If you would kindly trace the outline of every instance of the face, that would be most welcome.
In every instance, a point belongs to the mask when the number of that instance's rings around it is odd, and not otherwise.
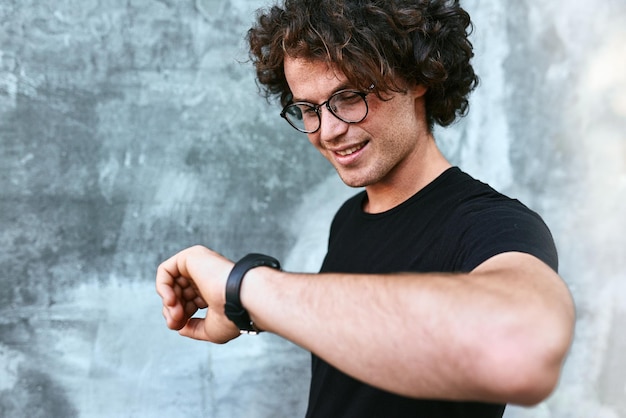
[[[419,110],[422,105],[423,88],[415,87],[404,94],[396,93],[386,95],[390,100],[380,100],[374,93],[367,96],[369,111],[367,116],[362,122],[351,124],[341,121],[330,113],[326,107],[322,106],[321,113],[321,125],[318,131],[308,135],[309,140],[334,167],[343,181],[349,186],[356,187],[393,186],[394,182],[403,181],[402,177],[410,175],[411,167],[419,162],[420,142],[427,130],[423,111]],[[295,101],[304,101],[318,104],[324,102],[334,93],[342,89],[353,88],[342,73],[336,71],[325,62],[286,57],[284,65],[286,78]]]

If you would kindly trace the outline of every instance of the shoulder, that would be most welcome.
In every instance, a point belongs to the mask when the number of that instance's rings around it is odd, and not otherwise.
[[[494,216],[498,214],[525,214],[537,219],[541,219],[539,215],[518,200],[510,197],[496,190],[488,184],[474,178],[468,174],[455,167],[447,172],[447,177],[442,179],[441,186],[437,192],[437,200],[448,200],[448,204],[453,203],[453,207],[457,213],[471,218],[474,217]]]
[[[474,179],[463,172],[457,179],[456,189],[454,193],[456,205],[448,226],[448,232],[461,238],[462,252],[466,254],[465,269],[471,270],[488,258],[504,252],[516,251],[534,255],[557,271],[558,265],[557,252],[551,232],[539,214],[528,207],[518,200],[507,196],[497,191],[487,184]]]

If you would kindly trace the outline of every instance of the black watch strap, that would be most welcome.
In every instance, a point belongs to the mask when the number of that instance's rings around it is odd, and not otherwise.
[[[252,253],[245,256],[234,265],[228,277],[226,284],[226,292],[225,296],[226,302],[224,307],[226,316],[236,324],[242,334],[258,334],[259,330],[255,328],[253,323],[247,311],[242,305],[240,298],[240,291],[243,279],[246,273],[251,269],[256,267],[265,266],[280,269],[280,263],[275,258],[261,254]]]

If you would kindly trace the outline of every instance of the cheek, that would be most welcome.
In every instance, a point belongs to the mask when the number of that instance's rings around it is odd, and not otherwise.
[[[310,144],[322,154],[325,155],[326,151],[324,147],[322,146],[319,134],[317,133],[315,134],[307,134],[308,142],[309,140]]]
[[[307,138],[312,145],[317,148],[319,148],[319,135],[315,134],[307,134]]]
[[[379,122],[387,126],[391,126],[412,124],[415,120],[417,116],[416,102],[410,96],[401,94],[397,94],[387,101],[382,101],[376,98],[368,102],[368,116],[366,120],[371,117]]]

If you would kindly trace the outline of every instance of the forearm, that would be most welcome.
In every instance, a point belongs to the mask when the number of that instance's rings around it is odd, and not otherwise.
[[[568,308],[555,307],[536,297],[537,291],[527,277],[511,278],[501,282],[491,271],[469,275],[297,275],[259,269],[243,282],[242,296],[244,304],[259,327],[282,336],[313,352],[346,373],[376,386],[408,396],[431,398],[465,399],[523,403],[533,403],[547,391],[533,384],[538,394],[524,392],[525,379],[540,381],[551,387],[571,338]],[[556,280],[545,291],[560,293],[561,289]],[[534,375],[543,372],[549,377]]]
[[[436,371],[426,372],[442,353],[436,350],[430,351],[441,344],[436,340],[444,340],[448,330],[435,331],[437,327],[435,317],[421,315],[417,300],[410,304],[405,299],[411,291],[409,282],[403,292],[396,292],[401,281],[415,279],[411,277],[390,276],[386,277],[324,274],[318,275],[270,274],[260,280],[249,280],[244,287],[244,303],[260,328],[278,334],[312,352],[353,377],[382,388],[401,393],[411,387],[426,397],[433,397],[416,387],[413,377],[406,371],[417,370],[424,387],[433,386],[430,376],[436,376]],[[417,327],[415,321],[420,315],[425,319]],[[252,298],[248,298],[248,292],[256,295]],[[427,345],[421,341],[431,341]]]

